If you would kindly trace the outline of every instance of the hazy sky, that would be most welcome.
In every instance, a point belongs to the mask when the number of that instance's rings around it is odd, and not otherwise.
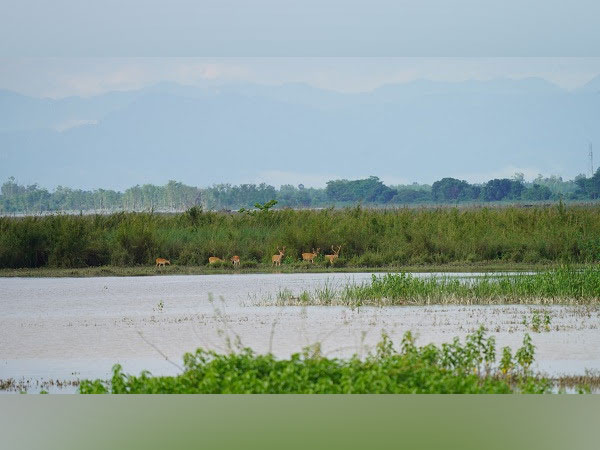
[[[151,58],[0,58],[0,87],[29,95],[58,98],[72,95],[89,96],[111,91],[136,89],[163,81],[172,81],[189,85],[198,85],[207,83],[252,82],[264,84],[277,84],[289,82],[301,82],[323,88],[346,92],[371,90],[383,84],[423,79],[446,81],[481,80],[506,77],[511,78],[540,77],[567,89],[577,88],[600,73],[600,57],[570,58],[455,58],[451,57],[437,58],[322,57],[264,58],[186,58],[165,57]]]
[[[70,0],[2,0],[0,4],[0,56],[325,56],[600,56],[600,2],[593,0],[259,0],[102,0],[91,1]]]

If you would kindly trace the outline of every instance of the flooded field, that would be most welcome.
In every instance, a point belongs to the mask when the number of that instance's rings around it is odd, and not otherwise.
[[[418,344],[449,342],[455,336],[462,337],[483,325],[496,337],[498,349],[506,345],[518,349],[525,333],[530,333],[536,348],[536,368],[551,375],[584,374],[586,370],[600,370],[600,311],[597,307],[485,306],[417,306],[351,309],[346,307],[263,306],[265,299],[275,297],[282,289],[297,293],[327,285],[340,286],[348,282],[360,283],[371,278],[369,273],[271,274],[90,278],[0,278],[0,380],[14,379],[11,390],[72,392],[79,378],[107,378],[114,363],[121,363],[127,373],[148,369],[154,374],[178,373],[182,355],[199,347],[223,351],[245,345],[260,353],[271,351],[282,358],[319,341],[326,356],[344,356],[367,353],[379,339],[384,329],[397,344],[403,333],[410,330],[418,336]],[[542,326],[536,326],[536,315]],[[417,274],[424,277],[436,274]]]

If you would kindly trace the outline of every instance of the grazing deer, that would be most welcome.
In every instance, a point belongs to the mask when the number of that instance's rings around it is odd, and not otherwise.
[[[284,256],[285,248],[285,246],[282,246],[284,247],[280,250],[278,246],[277,249],[279,253],[278,255],[273,255],[272,257],[272,261],[273,265],[280,266],[281,264],[282,257]]]
[[[314,260],[318,255],[320,251],[320,248],[317,248],[315,253],[315,249],[313,247],[312,252],[313,253],[302,253],[302,257],[304,261],[309,261],[314,264]]]
[[[209,264],[213,264],[221,262],[224,262],[224,260],[220,258],[216,257],[212,256],[214,257],[209,257]]]
[[[162,258],[156,258],[155,263],[156,261],[156,267],[163,267],[168,264],[169,265],[170,265],[170,261],[166,259]]]
[[[234,264],[232,265],[236,266],[240,265],[240,257],[236,255],[234,255],[234,256],[230,258],[230,261]]]
[[[327,254],[323,256],[328,260],[330,264],[333,264],[335,260],[339,257],[339,253],[341,249],[341,244],[335,251],[333,244],[331,247],[333,254]]]

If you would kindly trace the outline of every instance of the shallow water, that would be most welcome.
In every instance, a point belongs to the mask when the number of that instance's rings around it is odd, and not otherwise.
[[[384,329],[398,344],[404,332],[410,330],[417,335],[419,344],[448,342],[455,336],[463,337],[484,324],[496,338],[498,349],[506,345],[515,349],[520,346],[524,333],[529,332],[536,347],[537,368],[550,374],[581,374],[587,369],[600,370],[600,309],[578,307],[480,306],[456,306],[364,307],[357,311],[342,307],[290,307],[256,306],[259,301],[284,289],[297,293],[326,285],[340,286],[349,281],[360,283],[371,278],[369,273],[330,273],[326,274],[267,274],[81,278],[0,278],[0,379],[13,378],[30,382],[30,392],[38,392],[40,380],[75,380],[79,378],[108,378],[113,363],[121,363],[127,372],[137,373],[144,368],[156,374],[178,373],[183,353],[201,347],[225,352],[239,338],[241,344],[260,352],[271,351],[282,358],[320,341],[324,353],[333,356],[347,356],[355,353],[364,354],[374,347]],[[529,322],[534,309],[543,309],[552,316],[551,331],[536,333],[522,323],[524,318]]]

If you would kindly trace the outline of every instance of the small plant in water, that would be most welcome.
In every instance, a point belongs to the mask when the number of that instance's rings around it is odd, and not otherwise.
[[[544,312],[544,327],[546,331],[550,331],[551,321],[551,317],[549,313],[548,312]]]
[[[515,355],[516,360],[519,365],[522,369],[523,374],[525,375],[529,373],[529,369],[534,360],[534,347],[531,338],[529,334],[525,334],[522,347],[518,349]]]
[[[502,351],[502,356],[500,364],[500,368],[501,372],[505,375],[513,370],[514,364],[512,355],[510,347],[504,347]]]
[[[550,314],[546,311],[543,312],[543,316],[540,311],[537,310],[532,313],[531,323],[530,321],[529,325],[527,319],[524,315],[523,319],[522,324],[527,327],[531,328],[531,330],[538,333],[542,331],[550,331],[551,322],[551,318]]]

